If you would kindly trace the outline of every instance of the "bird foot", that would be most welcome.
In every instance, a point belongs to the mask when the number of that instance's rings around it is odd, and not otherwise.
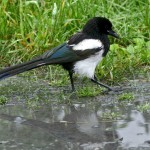
[[[111,94],[115,93],[113,94],[118,94],[122,93],[123,89],[122,87],[118,86],[119,87],[108,88],[108,89],[103,91],[102,93],[105,94],[113,93]]]

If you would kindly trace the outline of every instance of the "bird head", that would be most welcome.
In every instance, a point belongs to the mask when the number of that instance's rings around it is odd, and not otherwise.
[[[107,18],[101,17],[95,17],[91,19],[90,19],[85,25],[83,28],[83,32],[84,32],[90,35],[97,36],[101,34],[111,35],[112,36],[116,38],[119,38],[119,36],[115,31],[114,32],[112,28],[112,24]]]

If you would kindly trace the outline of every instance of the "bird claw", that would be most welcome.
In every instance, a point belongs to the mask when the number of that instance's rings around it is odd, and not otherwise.
[[[123,88],[119,86],[120,87],[108,88],[107,90],[103,91],[103,94],[114,93],[116,94],[122,92],[123,90]]]

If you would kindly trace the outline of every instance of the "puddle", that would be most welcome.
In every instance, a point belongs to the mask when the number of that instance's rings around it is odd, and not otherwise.
[[[150,81],[139,80],[135,81],[131,81],[124,92],[131,92],[134,96],[134,101],[128,101],[122,102],[118,101],[119,94],[110,93],[105,95],[101,95],[91,98],[85,98],[79,101],[73,99],[73,104],[68,105],[56,103],[61,99],[58,95],[59,92],[53,89],[51,94],[48,86],[43,84],[43,88],[45,88],[45,95],[40,93],[40,89],[36,88],[35,84],[31,83],[32,90],[28,88],[27,97],[25,93],[20,94],[21,95],[22,103],[18,103],[18,99],[16,102],[16,98],[19,94],[19,88],[15,90],[18,92],[11,91],[14,95],[8,93],[8,99],[12,98],[12,101],[6,105],[0,107],[0,149],[5,150],[51,150],[115,150],[150,150]],[[41,96],[41,102],[49,98],[50,102],[36,109],[30,108],[23,102],[25,98],[30,99],[37,95],[39,92]],[[2,88],[8,84],[7,79],[0,87]],[[55,96],[55,100],[53,100],[53,96]]]

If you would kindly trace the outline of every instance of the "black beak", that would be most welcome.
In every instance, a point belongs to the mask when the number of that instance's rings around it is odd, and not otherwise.
[[[115,31],[111,30],[107,30],[108,34],[109,35],[110,35],[116,38],[119,38],[119,36]]]

